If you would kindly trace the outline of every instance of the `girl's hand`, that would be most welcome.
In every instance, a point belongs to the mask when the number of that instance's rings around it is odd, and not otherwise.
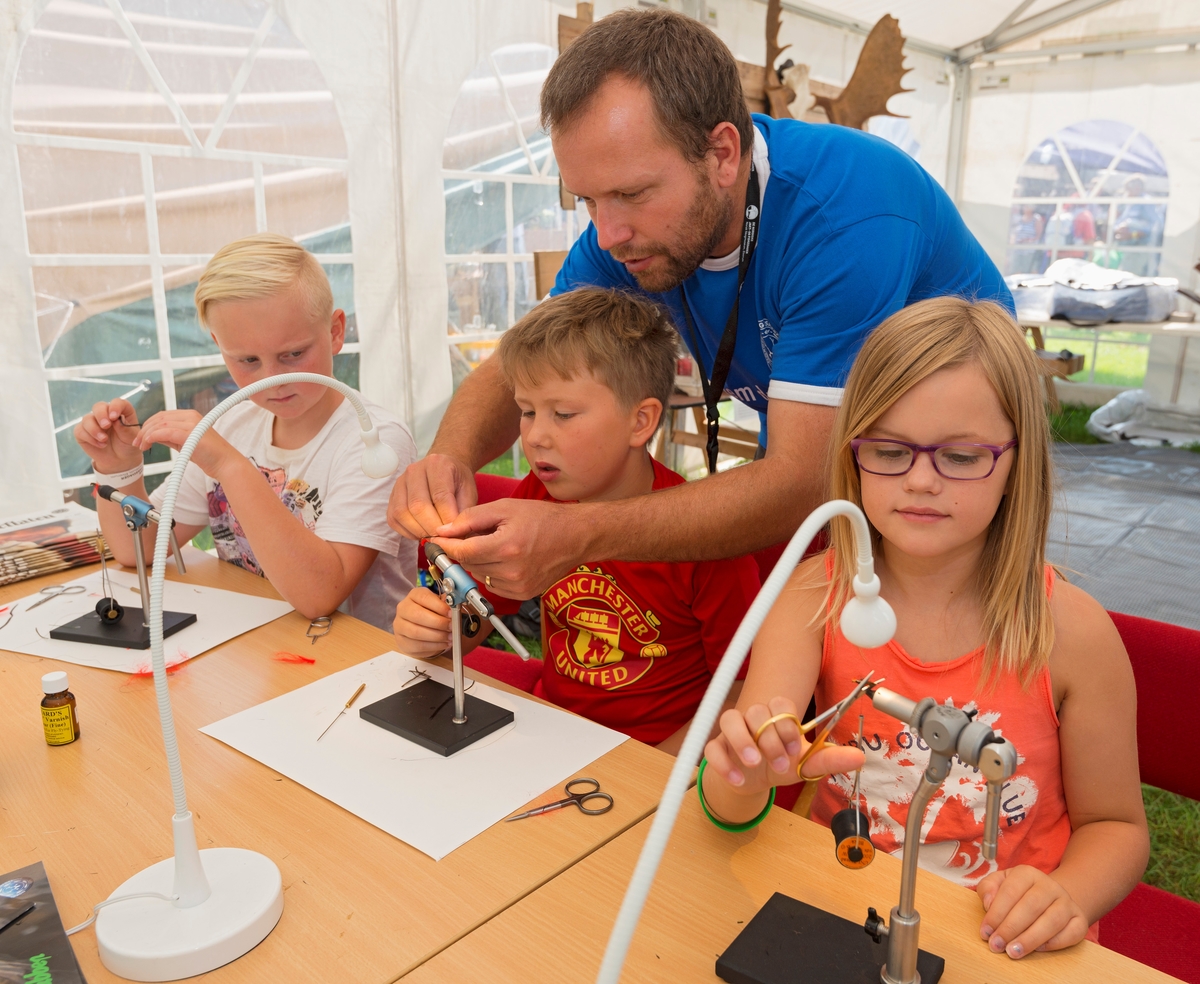
[[[138,444],[139,430],[136,410],[126,399],[116,399],[110,402],[98,402],[77,424],[73,433],[75,440],[92,461],[97,471],[109,474],[124,472],[141,464],[143,460]]]
[[[797,715],[795,703],[778,696],[765,705],[754,705],[742,712],[736,709],[727,710],[720,718],[721,733],[707,744],[705,752],[710,768],[742,795],[757,795],[774,786],[788,785],[801,781],[795,769],[799,760],[811,745],[801,734],[794,720],[785,719],[768,726],[755,742],[754,737],[758,729],[770,718],[779,714]],[[852,771],[862,765],[864,757],[856,748],[830,748],[816,752],[804,765],[804,777],[816,777],[827,773]]]
[[[161,411],[151,416],[142,427],[136,441],[137,448],[145,452],[156,444],[163,444],[177,451],[181,449],[192,431],[202,418],[198,412],[191,410]],[[200,441],[194,451],[192,459],[209,477],[219,480],[219,473],[223,465],[234,460],[241,461],[245,458],[217,433],[210,429]]]
[[[397,647],[402,653],[415,658],[428,658],[439,655],[452,646],[450,609],[435,592],[423,587],[416,587],[398,604],[393,626]]]
[[[1088,928],[1088,921],[1082,909],[1054,878],[1027,864],[991,873],[979,882],[976,890],[986,910],[980,932],[994,952],[1004,951],[1014,960],[1034,950],[1055,950],[1073,945],[1085,938]]]

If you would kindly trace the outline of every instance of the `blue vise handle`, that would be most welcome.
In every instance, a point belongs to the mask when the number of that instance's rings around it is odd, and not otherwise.
[[[117,505],[121,509],[127,528],[135,533],[147,527],[150,522],[160,523],[160,512],[149,502],[133,495],[122,493],[109,485],[100,485],[95,487],[99,496]],[[186,574],[186,570],[175,534],[173,520],[169,538],[173,554],[179,574]],[[148,597],[143,601],[148,606]]]
[[[529,660],[530,654],[496,614],[492,605],[480,591],[477,583],[467,571],[449,557],[441,547],[428,541],[425,545],[426,558],[440,573],[439,593],[446,604],[452,608],[466,607],[480,617],[488,620],[497,631],[523,660]]]

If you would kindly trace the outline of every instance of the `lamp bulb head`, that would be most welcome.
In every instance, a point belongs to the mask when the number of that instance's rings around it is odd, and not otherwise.
[[[840,619],[841,630],[848,641],[862,649],[874,649],[887,644],[894,636],[897,625],[896,616],[890,605],[879,596],[880,585],[877,575],[872,574],[870,581],[863,582],[858,576],[853,579],[854,596],[844,606]]]
[[[379,440],[377,429],[373,427],[369,430],[362,431],[361,435],[364,445],[361,462],[361,466],[365,474],[372,478],[381,479],[391,476],[399,468],[399,457],[393,448]]]

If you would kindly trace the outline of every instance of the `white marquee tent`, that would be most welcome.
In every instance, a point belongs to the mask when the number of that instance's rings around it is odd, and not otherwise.
[[[75,418],[96,399],[128,393],[144,413],[163,406],[208,409],[229,387],[217,353],[196,322],[189,297],[199,269],[219,244],[259,228],[291,234],[319,255],[354,326],[336,372],[408,420],[421,447],[428,445],[460,371],[533,302],[532,251],[569,246],[586,214],[560,210],[554,159],[535,118],[538,87],[555,55],[558,16],[574,9],[536,0],[0,0],[0,413],[0,515],[46,507],[87,484],[88,469],[69,437]],[[1200,0],[829,0],[828,6],[786,2],[780,39],[819,82],[846,83],[870,25],[889,12],[907,37],[908,93],[892,98],[890,109],[908,119],[875,118],[870,128],[910,152],[954,196],[971,228],[1005,272],[1031,271],[1072,250],[1069,216],[1088,210],[1099,261],[1195,283],[1200,243]],[[708,23],[742,61],[763,62],[765,3],[756,0],[666,0]],[[1149,231],[1137,246],[1116,248],[1111,230],[1136,212]],[[170,469],[164,454],[147,471]],[[597,18],[617,4],[597,2]],[[1143,180],[1131,202],[1131,176]]]

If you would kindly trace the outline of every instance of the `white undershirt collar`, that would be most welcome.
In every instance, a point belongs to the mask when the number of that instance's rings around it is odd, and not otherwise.
[[[752,161],[758,175],[760,192],[759,205],[761,210],[770,173],[768,146],[760,130],[754,125],[754,144],[752,150]],[[720,272],[738,268],[740,246],[725,256],[705,259],[700,265],[700,269],[715,272]]]

